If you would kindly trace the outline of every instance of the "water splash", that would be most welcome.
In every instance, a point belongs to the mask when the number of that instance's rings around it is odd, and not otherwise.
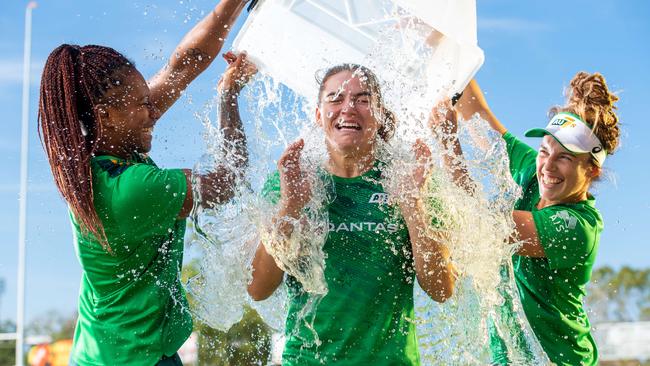
[[[421,28],[403,27],[387,29],[382,45],[366,61],[370,69],[390,70],[386,76],[379,74],[387,103],[399,121],[394,139],[380,146],[377,158],[387,164],[383,185],[387,192],[396,193],[397,182],[411,171],[415,163],[411,147],[417,138],[423,139],[433,152],[435,164],[432,189],[424,190],[422,201],[438,203],[430,212],[445,223],[444,232],[458,276],[454,296],[443,304],[435,303],[416,285],[416,321],[422,364],[472,365],[490,363],[488,330],[492,325],[504,339],[512,363],[548,364],[522,313],[512,275],[510,259],[515,247],[507,243],[514,227],[511,215],[514,202],[522,193],[509,175],[507,154],[503,140],[478,117],[461,124],[458,137],[466,153],[461,159],[477,187],[475,194],[469,194],[454,184],[442,165],[444,149],[436,143],[428,126],[428,116],[437,97],[450,89],[451,85],[430,85],[427,75],[447,72],[419,67],[418,58],[432,56],[431,48],[422,43]],[[322,130],[313,123],[314,102],[293,94],[290,90],[261,75],[243,92],[249,112],[244,114],[250,151],[250,166],[239,182],[236,197],[228,204],[212,209],[196,208],[193,215],[191,244],[200,250],[200,274],[187,282],[188,291],[196,300],[195,314],[209,326],[225,330],[242,318],[244,305],[251,305],[275,330],[283,331],[287,305],[283,286],[270,298],[262,302],[251,302],[245,290],[251,278],[250,264],[258,243],[264,242],[280,267],[300,281],[313,298],[309,303],[317,306],[317,299],[328,291],[323,275],[324,257],[322,247],[327,235],[327,212],[323,208],[329,199],[321,171],[327,158]],[[304,228],[280,245],[273,228],[272,218],[277,209],[270,198],[262,196],[263,184],[275,170],[276,159],[284,148],[299,137],[306,139],[301,165],[308,173],[315,195],[308,207],[307,219],[295,224]],[[196,170],[203,171],[224,163],[223,140],[218,129],[208,116],[214,111],[212,106],[202,116],[206,133],[206,155]],[[511,317],[501,311],[504,302],[513,307],[515,316]],[[455,62],[454,54],[443,54],[448,64]]]

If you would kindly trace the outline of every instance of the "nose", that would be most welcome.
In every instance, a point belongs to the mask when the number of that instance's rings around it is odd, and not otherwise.
[[[149,103],[148,105],[148,109],[149,117],[153,120],[154,124],[156,123],[159,118],[160,118],[162,113],[161,113],[159,109],[152,104],[154,103]]]
[[[357,104],[355,99],[350,97],[346,97],[344,101],[342,109],[342,113],[356,113],[357,111],[356,106],[357,108]]]
[[[557,161],[555,157],[551,156],[548,157],[542,161],[543,166],[543,170],[550,172],[557,170],[557,166],[556,165]]]

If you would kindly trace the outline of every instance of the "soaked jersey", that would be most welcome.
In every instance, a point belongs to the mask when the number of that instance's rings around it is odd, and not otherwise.
[[[73,218],[76,251],[83,270],[80,290],[79,313],[73,342],[72,359],[79,365],[154,365],[164,355],[172,356],[190,335],[193,326],[187,302],[180,280],[185,228],[185,219],[177,219],[186,196],[186,179],[182,170],[159,169],[150,159],[137,158],[126,160],[109,156],[97,156],[91,162],[95,208],[103,224],[108,241],[113,253],[108,253],[92,235],[83,235]]]
[[[398,209],[388,204],[388,197],[379,182],[381,165],[377,164],[373,169],[359,177],[345,178],[330,175],[332,182],[328,190],[332,198],[327,207],[329,215],[329,232],[323,249],[326,255],[325,266],[325,277],[329,292],[306,314],[301,313],[310,299],[295,278],[286,276],[289,298],[289,308],[286,324],[286,343],[283,355],[283,365],[419,365],[419,356],[415,331],[413,293],[415,274],[410,243],[406,225]],[[275,173],[265,186],[265,195],[278,201],[280,192],[279,174]]]
[[[507,145],[512,176],[523,189],[523,197],[515,204],[515,209],[531,212],[546,258],[536,258],[514,255],[513,260],[515,279],[523,309],[534,333],[551,361],[559,365],[595,365],[597,361],[597,349],[590,331],[591,327],[583,303],[586,286],[590,279],[603,226],[601,215],[595,207],[595,200],[591,195],[587,200],[572,204],[560,204],[538,209],[537,205],[540,199],[538,182],[536,176],[536,151],[507,132],[503,137]],[[508,362],[502,342],[492,340],[495,361],[502,363]]]

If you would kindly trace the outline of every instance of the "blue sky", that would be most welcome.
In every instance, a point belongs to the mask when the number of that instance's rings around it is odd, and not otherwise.
[[[614,179],[601,182],[594,193],[606,224],[596,265],[650,267],[650,242],[643,230],[650,220],[650,200],[643,189],[650,177],[646,149],[650,147],[650,125],[644,112],[650,93],[647,88],[650,83],[648,37],[650,33],[650,3],[644,0],[556,1],[478,0],[479,45],[485,50],[486,61],[477,76],[495,113],[512,132],[521,137],[526,129],[545,125],[547,108],[563,102],[562,91],[576,71],[599,71],[605,75],[611,88],[620,93],[619,114],[624,127],[621,148],[606,164]],[[49,52],[61,43],[110,45],[133,59],[147,78],[162,66],[181,36],[217,1],[193,0],[157,2],[117,0],[113,1],[43,0],[34,12],[30,128],[26,317],[32,319],[51,309],[70,314],[75,310],[81,269],[74,255],[70,226],[65,206],[54,186],[47,161],[36,132],[37,101],[40,72]],[[0,179],[0,275],[6,282],[6,291],[0,299],[0,319],[15,318],[20,136],[20,112],[24,17],[26,1],[7,0],[0,3],[0,106],[5,115],[0,132],[0,162],[4,167]],[[201,155],[201,125],[193,113],[201,112],[215,92],[214,87],[225,65],[219,60],[189,88],[187,95],[167,113],[157,126],[152,155],[159,165],[166,167],[191,167]]]

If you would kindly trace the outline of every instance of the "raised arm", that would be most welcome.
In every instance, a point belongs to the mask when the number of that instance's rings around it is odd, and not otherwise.
[[[449,153],[444,155],[446,167],[450,170],[455,182],[471,194],[473,187],[471,179],[457,157],[462,156],[462,150],[456,132],[458,123],[456,113],[450,110],[450,102],[443,108],[438,107],[433,110],[431,116],[431,125],[434,132],[439,138],[443,146]],[[506,133],[507,129],[495,116],[490,109],[477,82],[473,79],[466,88],[455,107],[463,116],[465,120],[471,119],[473,115],[477,113],[490,124],[493,129],[502,135]],[[545,257],[545,253],[539,239],[538,233],[530,211],[514,210],[512,216],[516,226],[515,231],[516,235],[510,238],[511,243],[524,242],[517,250],[518,255],[533,257]],[[448,112],[444,115],[442,114],[446,107]]]
[[[507,132],[507,128],[498,120],[489,107],[487,102],[477,82],[473,79],[467,86],[455,107],[462,115],[463,119],[467,120],[471,119],[474,114],[479,113],[480,116],[488,122],[493,129],[502,135]]]
[[[168,110],[190,83],[211,64],[220,51],[233,23],[241,12],[248,0],[221,0],[219,4],[192,29],[185,36],[173,52],[167,65],[160,70],[154,77],[149,80],[149,85],[151,92],[150,100],[161,114]]]
[[[469,175],[467,168],[462,159],[463,153],[461,145],[458,139],[458,122],[457,113],[450,100],[445,100],[433,108],[430,115],[429,124],[433,134],[440,144],[443,150],[443,159],[445,167],[452,177],[454,183],[464,189],[470,194],[474,193],[475,186]]]
[[[445,236],[432,227],[432,221],[418,192],[422,189],[427,178],[430,164],[431,154],[428,148],[423,142],[418,140],[413,147],[416,155],[417,165],[413,172],[403,183],[398,204],[405,220],[408,229],[413,255],[417,280],[423,290],[434,300],[438,302],[444,302],[452,295],[455,281],[454,269],[450,259],[449,251],[444,244]]]
[[[231,199],[234,193],[236,178],[244,173],[248,163],[248,154],[244,130],[238,108],[238,96],[243,87],[247,84],[257,71],[255,65],[246,61],[244,53],[237,56],[232,53],[228,53],[223,56],[229,64],[223,76],[219,82],[218,89],[220,97],[220,127],[224,137],[223,152],[224,160],[216,167],[214,171],[202,174],[194,174],[194,179],[198,180],[200,190],[199,197],[194,197],[192,187],[193,174],[191,170],[185,171],[188,188],[188,193],[179,217],[186,217],[190,214],[196,198],[200,198],[199,204],[205,207],[224,203]]]

